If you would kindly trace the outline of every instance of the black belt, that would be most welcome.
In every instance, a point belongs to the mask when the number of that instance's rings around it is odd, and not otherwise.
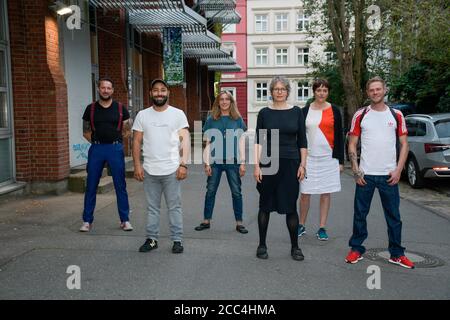
[[[118,144],[123,143],[119,141],[115,141],[110,143],[105,143],[98,141],[93,141],[92,144]]]

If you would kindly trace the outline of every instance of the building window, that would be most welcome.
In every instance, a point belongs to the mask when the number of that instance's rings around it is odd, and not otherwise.
[[[297,25],[297,30],[300,31],[307,31],[309,27],[309,16],[306,15],[302,13],[301,12],[298,16]]]
[[[6,38],[6,27],[5,20],[7,19],[4,19],[5,14],[5,10],[3,6],[3,1],[1,2],[0,3],[0,40],[4,41],[8,40]]]
[[[14,161],[13,142],[12,117],[12,107],[10,99],[11,91],[10,76],[11,78],[10,69],[9,43],[8,34],[8,25],[7,16],[6,1],[0,1],[0,186],[1,186],[11,183],[14,179]]]
[[[332,63],[336,61],[336,53],[334,52],[325,52],[326,62],[327,63]]]
[[[268,86],[266,82],[256,82],[256,101],[267,101],[268,91]]]
[[[225,24],[222,31],[224,33],[236,33],[236,24]]]
[[[279,65],[287,65],[288,63],[288,49],[286,48],[278,48],[280,49],[276,49],[276,64]]]
[[[282,13],[280,14],[276,14],[276,19],[275,30],[278,32],[284,32],[288,31],[288,14],[286,13]]]
[[[256,23],[256,27],[255,31],[258,32],[268,32],[268,19],[267,15],[256,15],[255,18]]]
[[[299,101],[307,101],[310,97],[310,88],[307,82],[303,81],[299,82],[298,81],[297,99]]]
[[[268,49],[256,49],[255,51],[256,61],[256,65],[267,65],[268,63]]]
[[[230,93],[234,98],[236,101],[237,96],[236,95],[236,88],[234,87],[223,87],[222,86],[221,91],[225,91]]]
[[[298,54],[297,56],[298,60],[298,64],[302,66],[307,65],[308,65],[309,59],[309,48],[298,48]]]

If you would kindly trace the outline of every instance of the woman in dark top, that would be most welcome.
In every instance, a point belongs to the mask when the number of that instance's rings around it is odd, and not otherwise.
[[[294,260],[303,260],[304,257],[301,250],[298,246],[298,219],[296,203],[299,193],[299,181],[305,177],[305,171],[307,152],[307,145],[304,118],[301,109],[295,106],[288,105],[287,101],[291,88],[289,82],[286,78],[277,76],[270,82],[270,90],[274,105],[262,109],[259,113],[257,119],[255,153],[255,164],[254,175],[257,182],[257,189],[260,193],[258,223],[260,241],[256,254],[258,258],[264,259],[268,258],[266,238],[270,214],[273,211],[286,215],[286,223],[289,231],[291,242],[291,255]]]

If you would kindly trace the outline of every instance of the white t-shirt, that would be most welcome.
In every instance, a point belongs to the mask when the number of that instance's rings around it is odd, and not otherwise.
[[[364,110],[364,108],[358,110],[355,114],[353,118],[349,134],[357,136],[361,138],[361,151],[360,168],[366,175],[389,175],[389,173],[396,169],[397,165],[396,154],[396,135],[401,136],[407,134],[405,120],[401,111],[393,109],[397,116],[398,123],[402,125],[397,129],[397,123],[388,107],[383,111],[374,111],[369,105],[368,109],[361,122],[360,119]]]
[[[174,107],[170,106],[162,112],[155,111],[153,106],[139,112],[136,117],[132,129],[143,133],[143,150],[144,162],[143,166],[145,171],[151,175],[168,175],[174,173],[179,166],[180,160],[180,143],[178,130],[189,127],[187,119],[183,111]]]

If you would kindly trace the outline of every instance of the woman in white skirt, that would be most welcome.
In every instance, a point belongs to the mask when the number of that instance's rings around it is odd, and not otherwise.
[[[298,232],[299,237],[303,235],[306,231],[305,225],[310,205],[310,199],[312,194],[320,194],[320,225],[316,235],[318,239],[324,241],[328,240],[328,236],[326,232],[326,227],[327,219],[330,207],[331,193],[338,192],[341,190],[340,173],[343,169],[344,159],[344,148],[342,124],[342,118],[339,108],[327,102],[330,87],[328,81],[323,79],[319,79],[313,82],[314,101],[309,105],[302,109],[305,118],[307,139],[308,143],[308,153],[306,165],[306,173],[305,177],[301,182],[300,213],[300,218]]]

